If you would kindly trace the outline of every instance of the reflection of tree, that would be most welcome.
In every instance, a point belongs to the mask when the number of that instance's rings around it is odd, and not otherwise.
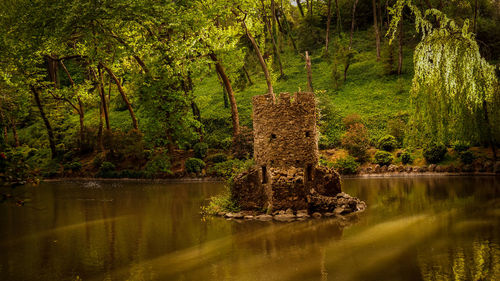
[[[470,242],[467,248],[456,246],[448,250],[448,255],[447,252],[436,254],[425,252],[420,253],[418,259],[423,280],[439,281],[444,280],[496,280],[500,275],[500,249],[499,245],[488,240],[481,240],[477,238],[471,243]]]

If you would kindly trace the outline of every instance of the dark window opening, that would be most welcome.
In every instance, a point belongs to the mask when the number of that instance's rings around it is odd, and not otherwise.
[[[267,182],[267,168],[266,166],[262,166],[262,184],[266,184]]]
[[[312,165],[310,164],[308,164],[306,168],[306,181],[311,181],[312,179]]]
[[[310,137],[310,131],[306,131],[305,134],[306,137]]]

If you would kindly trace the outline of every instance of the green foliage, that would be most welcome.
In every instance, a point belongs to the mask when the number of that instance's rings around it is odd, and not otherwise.
[[[77,172],[81,170],[83,165],[82,164],[82,163],[78,161],[74,161],[74,162],[69,163],[65,165],[64,164],[64,169],[67,170],[74,172]]]
[[[423,151],[423,155],[427,162],[432,164],[436,164],[442,161],[447,151],[447,147],[442,144],[432,143],[426,146]]]
[[[414,64],[415,72],[411,92],[411,99],[413,112],[410,125],[412,137],[417,143],[423,139],[429,139],[447,144],[455,140],[462,140],[481,143],[496,142],[500,139],[500,100],[497,95],[499,87],[494,66],[489,64],[480,54],[479,47],[474,34],[469,27],[469,22],[467,18],[460,27],[440,11],[433,9],[428,10],[422,15],[418,7],[409,0],[398,0],[394,7],[390,11],[393,16],[388,34],[392,34],[391,40],[394,38],[404,7],[408,6],[415,16],[415,24],[417,31],[422,33],[422,41],[416,46],[414,54]],[[439,22],[437,28],[434,22]]]
[[[351,156],[346,156],[345,158],[341,158],[336,160],[333,165],[334,168],[341,174],[356,174],[359,166],[359,162],[356,162],[355,158]]]
[[[163,154],[157,154],[159,155],[155,155],[152,159],[148,161],[144,169],[145,174],[149,177],[154,177],[163,174],[172,174],[171,170],[171,164],[170,159],[167,155]]]
[[[218,154],[214,154],[207,157],[206,161],[208,162],[215,163],[219,163],[227,161],[228,159],[227,155],[224,153],[216,153]]]
[[[464,164],[471,164],[474,160],[476,158],[473,152],[469,150],[465,150],[467,151],[461,151],[459,154],[460,161]]]
[[[115,172],[116,167],[113,163],[105,161],[105,162],[102,163],[96,175],[98,177],[106,178],[110,178],[117,177],[116,170]]]
[[[361,116],[358,114],[350,114],[348,115],[342,119],[343,125],[344,123],[345,128],[349,128],[357,124],[363,124]]]
[[[202,206],[201,209],[202,214],[209,215],[215,215],[220,212],[238,212],[241,210],[237,204],[233,199],[229,190],[228,186],[226,184],[226,190],[222,193],[216,196],[211,197],[207,206]]]
[[[198,143],[193,146],[194,154],[194,155],[196,158],[203,159],[206,157],[208,150],[208,145],[205,143]]]
[[[33,167],[29,165],[25,154],[24,154],[18,149],[14,148],[12,149],[7,149],[0,153],[0,187],[5,186],[23,184],[30,182],[37,182],[36,175],[32,173]]]
[[[229,179],[239,173],[251,166],[253,162],[252,160],[233,159],[223,162],[217,163],[208,169],[208,173],[215,176],[224,178],[225,179]]]
[[[374,156],[374,163],[381,165],[387,165],[391,164],[393,160],[393,156],[392,153],[385,151],[380,151],[380,150],[376,152]]]
[[[318,49],[322,47],[324,43],[324,32],[321,26],[321,19],[317,16],[312,16],[308,15],[300,22],[296,32],[298,40],[297,44],[300,51],[308,51],[310,52]]]
[[[397,141],[395,137],[391,135],[386,135],[378,140],[378,148],[387,151],[393,151],[396,147],[397,149]]]
[[[470,146],[468,143],[460,141],[458,141],[453,144],[453,149],[457,152],[462,152],[467,150],[471,147]]]
[[[394,136],[398,142],[399,144],[403,144],[404,138],[405,138],[406,126],[405,117],[408,117],[407,116],[399,114],[395,118],[391,118],[387,123],[387,130],[388,134]]]
[[[410,152],[406,151],[404,151],[401,155],[401,162],[406,165],[407,164],[412,163],[413,160],[412,159]]]
[[[185,163],[186,170],[189,174],[190,173],[200,174],[205,167],[206,165],[204,161],[198,158],[188,158]]]
[[[325,94],[320,92],[316,94],[320,96],[319,111],[320,109],[319,119],[319,130],[320,128],[319,147],[321,149],[330,149],[335,147],[339,145],[343,132],[342,122],[341,115],[339,111],[334,104],[332,100],[328,98]]]
[[[342,146],[348,151],[350,155],[354,156],[358,161],[362,161],[366,160],[367,155],[366,153],[370,145],[368,137],[368,132],[363,124],[359,123],[355,123],[350,126],[345,134],[342,139]]]
[[[102,154],[97,154],[94,158],[92,164],[94,168],[100,168],[103,163],[105,160],[105,156]]]

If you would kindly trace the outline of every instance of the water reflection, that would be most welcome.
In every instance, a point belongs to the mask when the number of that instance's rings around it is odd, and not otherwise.
[[[370,208],[364,213],[345,222],[332,219],[311,220],[289,223],[227,221],[221,218],[201,219],[198,208],[206,199],[222,190],[222,185],[213,183],[193,184],[153,184],[122,182],[85,182],[48,183],[36,188],[27,188],[33,198],[30,208],[18,208],[0,205],[0,280],[270,280],[493,280],[500,276],[500,218],[499,178],[452,178],[437,177],[429,178],[344,179],[344,190],[366,201]]]

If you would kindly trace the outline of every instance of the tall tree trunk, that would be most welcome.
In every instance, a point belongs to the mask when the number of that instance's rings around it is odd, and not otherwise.
[[[267,85],[268,87],[268,93],[272,95],[273,103],[275,100],[275,96],[273,90],[270,74],[267,67],[266,63],[255,40],[248,30],[247,25],[246,27],[245,21],[242,21],[242,24],[248,38],[250,40],[253,47],[257,55],[265,76]]]
[[[307,50],[305,53],[306,65],[307,73],[308,85],[308,89],[310,92],[314,92],[312,80],[312,72],[311,61]]]
[[[35,101],[40,113],[40,115],[43,121],[47,131],[49,141],[49,145],[51,150],[51,156],[53,160],[57,155],[55,141],[53,130],[49,121],[45,113],[40,99],[39,92],[32,86],[31,85],[31,90],[34,96]]]
[[[328,0],[327,5],[327,23],[326,28],[325,45],[325,54],[328,54],[329,40],[330,27],[331,19],[331,0]]]
[[[348,57],[345,58],[344,75],[343,81],[345,82],[347,78],[347,73],[350,66],[351,58],[352,54],[350,53],[352,48],[352,42],[355,25],[355,13],[358,0],[355,0],[353,4],[352,17],[350,35],[349,46],[348,48],[349,52]]]
[[[11,124],[14,138],[15,142],[15,147],[21,146],[20,145],[19,138],[18,136],[16,124],[16,121],[13,117],[11,120]]]
[[[280,78],[282,78],[285,76],[283,72],[283,68],[280,55],[278,49],[273,32],[271,28],[272,28],[268,20],[267,19],[267,13],[265,13],[264,16],[264,21],[266,26],[268,30],[272,41],[273,49],[276,60],[277,60],[280,71]],[[265,8],[263,0],[261,0],[262,5],[263,7],[263,11],[265,11]]]
[[[77,96],[78,106],[78,108],[75,108],[79,116],[80,130],[79,134],[80,136],[80,151],[82,151],[85,140],[84,127],[84,111],[83,104],[81,101],[80,97]],[[74,80],[72,78],[63,61],[61,59],[60,63],[68,78],[73,88],[75,88]],[[76,93],[76,88],[75,90],[75,95]]]
[[[352,42],[353,36],[355,25],[355,14],[356,8],[358,1],[359,0],[355,0],[353,4],[352,15],[351,28],[350,33],[349,50],[353,49],[352,48]]]
[[[340,37],[341,31],[342,33],[342,29],[341,18],[340,11],[338,3],[338,0],[335,0],[336,8],[337,20],[336,27],[338,36]]]
[[[380,1],[382,0],[375,0],[377,1],[378,17],[379,24],[379,28],[382,32],[383,22],[382,13],[381,9],[381,5]]]
[[[229,79],[225,72],[224,68],[217,58],[214,52],[211,52],[209,55],[212,60],[215,64],[216,70],[221,78],[228,95],[231,107],[231,112],[233,127],[233,140],[240,133],[239,120],[239,116],[235,96]]]
[[[229,108],[229,104],[227,92],[223,81],[219,73],[217,71],[217,75],[219,83],[222,89],[223,98],[224,104],[224,108]]]
[[[4,136],[4,142],[7,143],[8,141],[8,135],[7,122],[2,109],[0,107],[0,117],[2,124],[2,129]]]
[[[105,121],[106,126],[106,130],[110,130],[109,114],[108,109],[105,93],[103,76],[102,73],[101,67],[99,64],[98,69],[99,78],[98,85],[99,85],[98,88],[101,98],[102,107]]]
[[[377,61],[381,60],[380,59],[380,35],[377,17],[378,19],[377,12],[376,1],[374,0],[372,0],[373,11],[374,25],[376,39],[376,43]]]
[[[399,31],[398,50],[398,74],[399,76],[402,72],[403,62],[403,20],[403,15],[401,15],[401,18],[399,22]]]
[[[478,0],[475,0],[474,10],[473,27],[473,32],[476,33],[477,20],[478,6]]]
[[[244,64],[243,67],[242,67],[248,81],[250,85],[253,85],[253,83],[250,76],[248,71],[245,66]]]
[[[282,7],[281,8],[281,13],[283,16],[284,24],[286,27],[286,33],[288,36],[292,44],[293,49],[297,52],[298,51],[296,46],[295,41],[292,35],[290,26],[288,21],[286,17],[286,15]]]
[[[54,89],[57,89],[58,87],[58,75],[57,77],[58,69],[58,62],[57,57],[55,58],[51,56],[48,55],[46,56],[47,60],[47,68],[49,76],[49,78],[53,83]]]
[[[110,68],[105,65],[101,62],[100,61],[100,66],[104,68],[104,69],[110,76],[114,81],[120,93],[123,100],[126,104],[131,118],[133,127],[135,130],[139,130],[137,120],[134,112],[132,107],[120,82],[116,76],[111,70]]]
[[[303,9],[301,4],[301,0],[296,0],[296,3],[302,17],[304,17],[304,14]]]

